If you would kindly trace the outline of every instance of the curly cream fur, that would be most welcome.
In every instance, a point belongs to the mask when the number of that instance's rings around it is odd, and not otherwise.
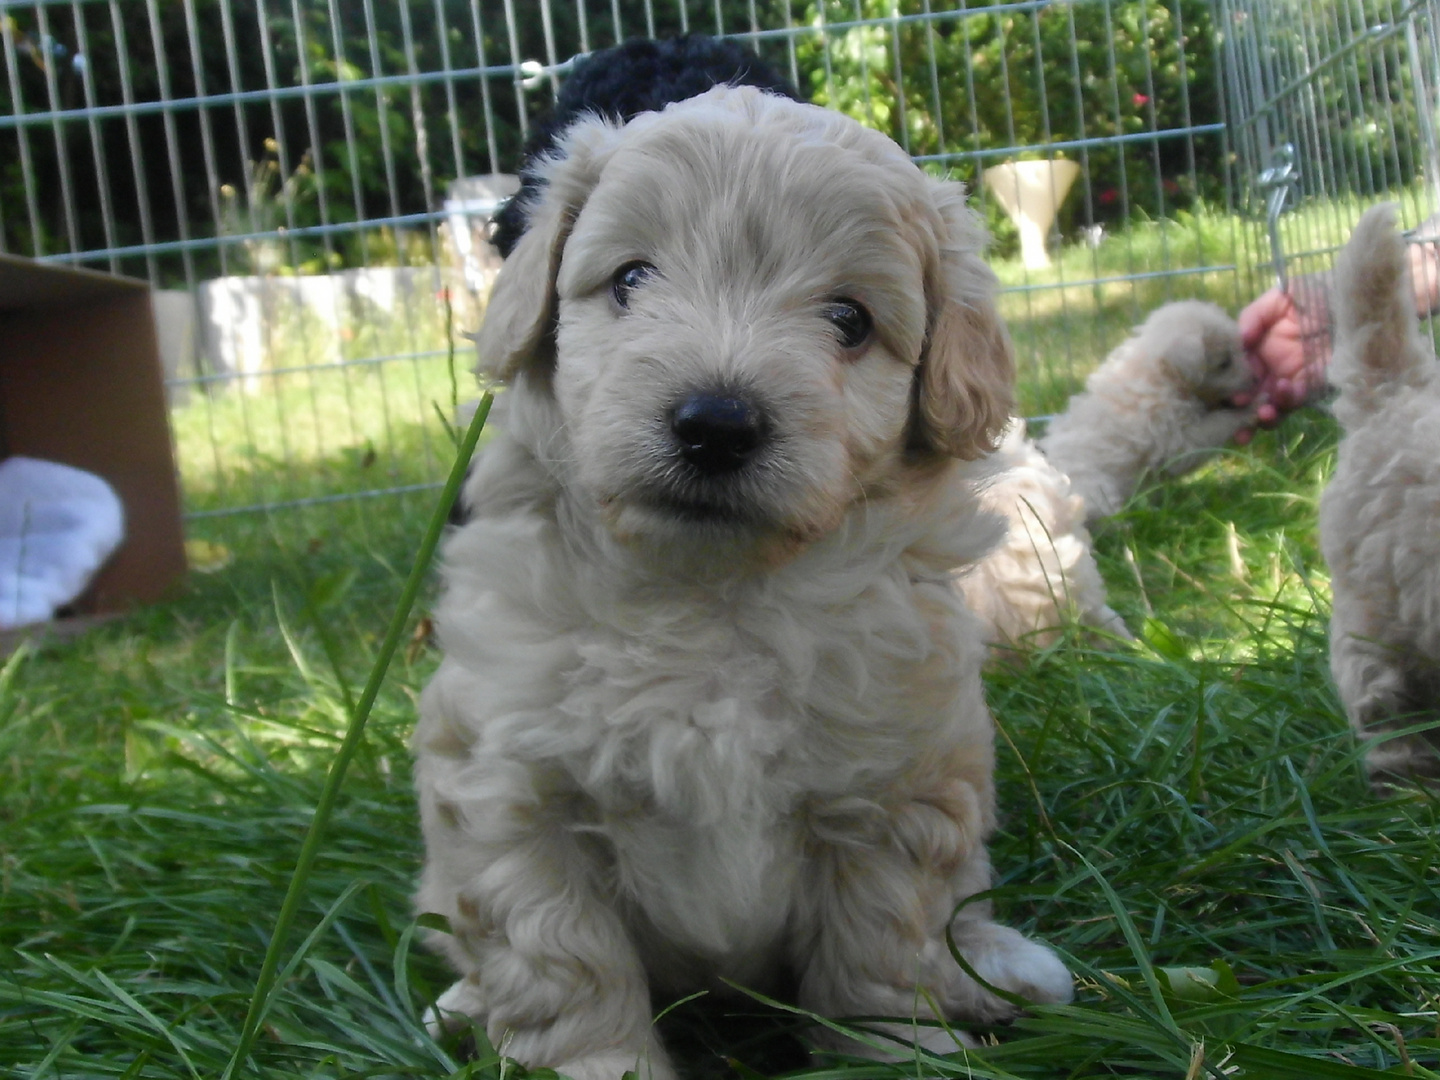
[[[1087,522],[1117,513],[1148,477],[1179,476],[1198,467],[1245,426],[1254,422],[1253,409],[1227,406],[1232,395],[1253,389],[1255,378],[1244,357],[1237,324],[1216,305],[1194,300],[1169,303],[1155,310],[1088,378],[1085,391],[1072,398],[1066,411],[1054,419],[1038,444],[1051,463],[1069,477],[1073,490],[1085,499]]]
[[[1404,728],[1440,720],[1440,462],[1440,374],[1431,345],[1420,333],[1407,272],[1404,240],[1395,231],[1395,207],[1385,204],[1364,214],[1337,262],[1333,308],[1336,320],[1334,350],[1327,375],[1340,391],[1333,408],[1343,430],[1334,473],[1320,499],[1320,543],[1332,575],[1331,671],[1351,723],[1367,745],[1367,765],[1378,784],[1407,774],[1440,781],[1440,729],[1397,735]]]
[[[967,605],[984,623],[986,638],[1003,657],[1015,647],[1044,647],[1053,643],[1067,623],[1074,622],[1099,630],[1106,636],[1124,638],[1131,636],[1122,618],[1108,606],[1105,585],[1093,558],[1091,537],[1084,523],[1084,500],[1072,493],[1069,479],[1055,468],[1026,435],[1025,421],[1016,418],[991,462],[995,472],[982,493],[982,506],[1006,519],[1008,529],[1005,541],[956,581]]]
[[[977,256],[984,236],[956,186],[927,179],[892,142],[834,113],[741,89],[722,88],[618,128],[584,120],[566,136],[526,235],[501,272],[479,341],[483,366],[508,380],[498,433],[466,485],[469,520],[448,539],[437,625],[446,657],[423,695],[413,748],[427,856],[416,904],[450,921],[436,941],[461,977],[437,1004],[441,1017],[474,1019],[514,1058],[585,1080],[615,1080],[630,1067],[663,1079],[674,1072],[650,1025],[657,996],[716,985],[721,977],[764,988],[788,973],[804,1006],[830,1016],[942,1014],[957,1021],[1004,1019],[1015,1010],[971,979],[948,954],[946,931],[985,980],[1035,1001],[1067,1000],[1071,978],[1051,951],[990,920],[988,902],[959,903],[991,885],[985,840],[994,823],[992,726],[980,688],[981,630],[954,593],[949,573],[980,558],[999,530],[977,505],[975,457],[995,442],[1009,407],[1010,352],[993,303],[994,279]],[[723,480],[689,478],[666,419],[685,393],[733,385],[764,406],[770,427],[756,461]],[[873,315],[874,332],[860,347],[844,348],[823,312],[836,295],[859,299]],[[617,269],[640,260],[656,269],[621,305],[612,287]]]

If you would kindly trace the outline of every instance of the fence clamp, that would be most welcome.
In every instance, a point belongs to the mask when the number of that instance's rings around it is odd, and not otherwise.
[[[517,66],[515,76],[516,83],[526,90],[533,89],[538,86],[548,77],[554,78],[543,64],[534,60],[525,60]]]
[[[1279,227],[1279,220],[1289,198],[1300,178],[1300,172],[1296,162],[1296,151],[1293,144],[1287,142],[1276,149],[1272,156],[1270,166],[1261,171],[1257,179],[1257,189],[1266,194],[1267,226],[1270,241],[1272,261],[1279,286],[1282,290],[1288,290],[1288,278],[1285,257]]]

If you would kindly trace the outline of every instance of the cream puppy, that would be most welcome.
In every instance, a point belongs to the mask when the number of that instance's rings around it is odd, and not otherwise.
[[[1026,435],[1026,422],[1016,417],[1007,430],[1000,448],[990,461],[995,473],[983,490],[982,506],[1006,519],[1006,539],[977,564],[956,579],[968,607],[980,618],[995,655],[1011,659],[1016,648],[1044,647],[1054,643],[1065,624],[1076,623],[1101,631],[1105,637],[1128,639],[1132,636],[1120,615],[1109,607],[1105,585],[1092,553],[1092,539],[1086,527],[1084,501],[1072,492],[1070,480],[1053,466]]]
[[[1180,476],[1200,466],[1242,428],[1254,422],[1254,409],[1228,406],[1228,399],[1255,386],[1255,377],[1245,358],[1237,324],[1215,304],[1190,299],[1158,307],[1088,378],[1085,391],[1072,398],[1065,412],[1053,420],[1038,444],[1052,465],[1068,476],[1074,492],[1085,499],[1087,522],[1119,512],[1147,477]]]
[[[1406,266],[1406,245],[1395,229],[1395,207],[1387,204],[1366,211],[1337,261],[1332,309],[1336,319],[1333,354],[1327,374],[1340,393],[1332,408],[1343,429],[1335,469],[1320,501],[1320,542],[1332,575],[1331,671],[1351,723],[1368,745],[1367,766],[1377,784],[1406,774],[1440,780],[1440,729],[1396,736],[1400,729],[1440,719],[1440,373],[1431,344],[1420,332]]]
[[[423,695],[413,748],[427,856],[416,903],[450,921],[437,940],[461,978],[437,1003],[441,1018],[476,1020],[511,1057],[585,1080],[674,1075],[651,1019],[669,995],[729,979],[760,988],[794,980],[800,1004],[824,1015],[1002,1020],[1016,1011],[953,961],[946,934],[988,983],[1037,1003],[1068,1000],[1072,980],[1050,950],[991,920],[988,901],[967,901],[992,883],[984,840],[994,825],[992,724],[981,693],[981,630],[952,588],[951,570],[976,560],[999,534],[978,506],[969,460],[991,450],[1009,414],[1012,363],[977,225],[959,186],[928,179],[893,142],[838,114],[745,88],[722,87],[620,127],[583,119],[562,138],[525,234],[501,271],[478,341],[483,371],[505,383],[503,427],[466,484],[469,521],[449,538],[437,625],[446,657]],[[951,1036],[932,1028],[927,1041],[953,1050]]]

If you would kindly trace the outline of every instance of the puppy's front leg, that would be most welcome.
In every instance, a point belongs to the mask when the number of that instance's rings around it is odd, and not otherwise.
[[[1403,651],[1379,640],[1383,628],[1377,616],[1366,604],[1366,598],[1336,579],[1332,583],[1334,593],[1330,629],[1330,660],[1333,679],[1352,726],[1359,738],[1367,744],[1365,762],[1371,783],[1379,791],[1402,776],[1440,777],[1440,748],[1423,734],[1396,736],[1391,733],[1421,719],[1409,690]]]
[[[601,896],[596,854],[568,826],[563,812],[547,803],[526,771],[466,768],[452,771],[423,760],[418,775],[428,856],[417,901],[419,908],[447,915],[453,933],[437,939],[463,977],[436,1002],[440,1022],[466,1016],[483,1024],[492,1043],[506,1055],[533,1067],[550,1066],[577,1080],[618,1080],[625,1071],[636,1070],[642,1080],[671,1080],[675,1073],[651,1029],[651,1004],[642,963],[622,921]]]
[[[1182,476],[1198,468],[1222,449],[1242,428],[1256,423],[1254,408],[1216,408],[1205,412],[1183,429],[1183,442],[1165,457],[1163,472],[1172,477]]]
[[[958,901],[990,887],[989,857],[979,840],[980,802],[963,789],[959,800],[952,791],[944,800],[918,801],[890,819],[886,838],[856,837],[854,843],[832,841],[820,847],[813,862],[806,916],[811,922],[798,944],[809,952],[797,958],[801,1005],[825,1016],[889,1016],[937,1021],[935,1005],[946,1019],[962,1022],[996,1022],[1011,1018],[1017,1009],[985,989],[953,961],[945,937]],[[988,902],[976,902],[953,916],[953,936],[962,954],[983,980],[1032,1002],[1068,1001],[1073,993],[1070,974],[1050,950],[991,920]],[[891,1033],[941,1053],[956,1050],[956,1036],[940,1028],[892,1026]],[[972,810],[956,816],[953,807],[969,802]]]

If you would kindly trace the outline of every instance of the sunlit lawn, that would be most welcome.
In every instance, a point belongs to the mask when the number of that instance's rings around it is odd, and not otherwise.
[[[1371,796],[1327,676],[1325,637],[1329,582],[1315,545],[1314,505],[1333,458],[1334,424],[1312,410],[1184,481],[1144,495],[1096,531],[1097,552],[1116,607],[1143,637],[1137,646],[1099,653],[1070,641],[988,678],[999,729],[1001,826],[993,846],[1001,914],[1061,949],[1081,981],[1074,1007],[1038,1010],[966,1057],[893,1066],[807,1058],[802,1026],[752,1002],[705,998],[665,1021],[693,1075],[751,1078],[790,1069],[812,1077],[1347,1077],[1440,1075],[1440,804],[1427,795]],[[191,529],[229,552],[176,598],[69,643],[40,644],[11,658],[0,686],[0,1076],[218,1078],[230,1056],[315,798],[435,498],[424,492],[197,521]],[[299,957],[280,987],[244,1077],[499,1075],[493,1055],[429,1040],[418,1019],[448,975],[417,943],[408,897],[420,857],[406,745],[418,690],[438,660],[415,615],[370,722],[285,955]],[[386,372],[323,373],[274,396],[224,393],[184,407],[175,425],[193,509],[224,506],[441,478],[451,442],[434,409],[453,410],[448,358],[439,355]],[[1234,310],[1235,280],[1222,275],[1013,293],[1004,301],[1027,364],[1022,397],[1029,412],[1047,409],[1150,305],[1197,282]],[[1055,278],[1097,277],[1089,249],[1067,252]],[[1181,229],[1166,241],[1176,262],[1225,258],[1222,250],[1183,251]],[[1052,357],[1074,366],[1041,379],[1035,365]]]

